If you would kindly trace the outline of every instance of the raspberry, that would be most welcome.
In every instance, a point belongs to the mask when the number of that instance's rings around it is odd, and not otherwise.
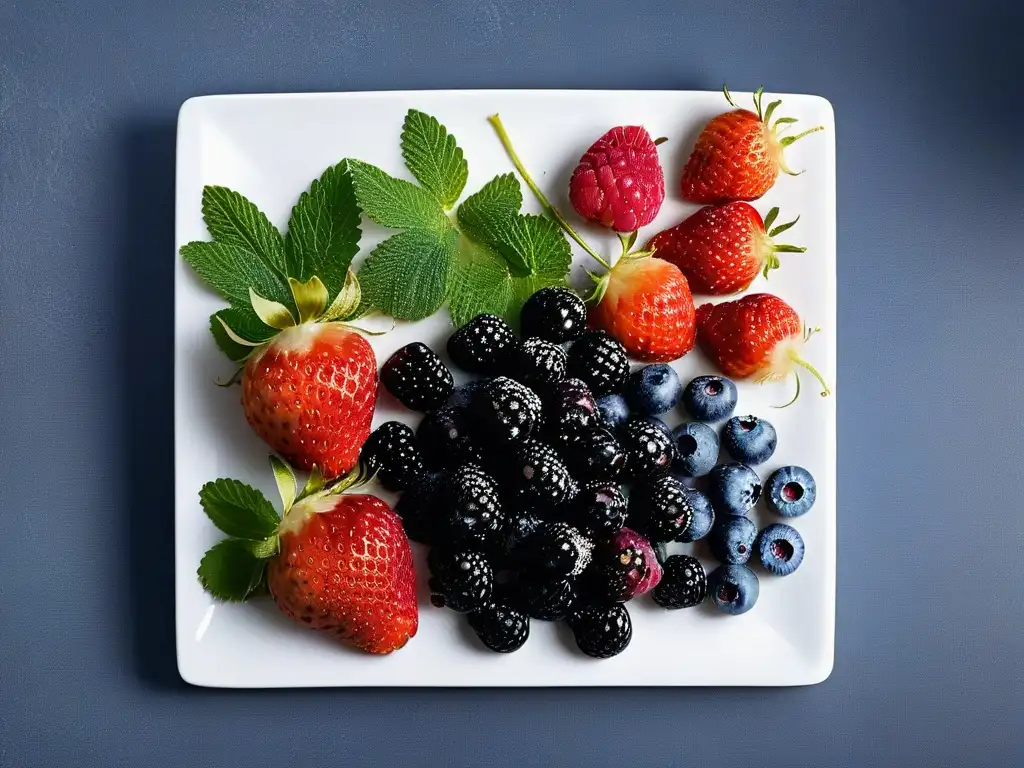
[[[569,196],[574,209],[584,218],[621,232],[631,232],[652,222],[659,211],[665,195],[664,175],[660,165],[656,146],[647,131],[639,126],[621,126],[613,128],[593,144],[582,157],[571,178]]]

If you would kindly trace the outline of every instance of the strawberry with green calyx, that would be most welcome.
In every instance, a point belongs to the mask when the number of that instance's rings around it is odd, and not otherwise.
[[[738,108],[712,118],[700,133],[682,175],[681,192],[684,198],[695,203],[715,204],[738,200],[753,200],[761,197],[773,186],[780,171],[790,175],[799,175],[786,165],[784,155],[785,148],[807,135],[825,129],[819,125],[794,135],[782,135],[797,119],[783,116],[771,122],[776,109],[780,106],[781,100],[773,101],[762,111],[763,86],[754,93],[755,112]],[[727,88],[722,88],[729,106],[736,107]]]
[[[384,501],[372,495],[343,493],[366,479],[365,470],[359,469],[327,486],[315,467],[304,489],[298,495],[295,476],[286,464],[272,455],[271,463],[285,512],[281,519],[270,502],[258,491],[235,480],[222,479],[206,484],[200,492],[201,505],[214,524],[229,537],[208,550],[197,571],[203,587],[216,598],[242,602],[266,587],[281,611],[304,625],[333,635],[343,642],[370,653],[387,654],[402,647],[417,633],[418,617],[412,554],[399,518]]]
[[[211,330],[218,345],[232,360],[241,363],[241,399],[246,418],[256,433],[297,468],[308,472],[316,465],[329,480],[340,476],[354,467],[361,446],[368,436],[377,396],[376,359],[368,341],[341,322],[355,316],[361,303],[359,282],[349,267],[358,248],[360,212],[347,168],[343,162],[328,169],[295,204],[286,237],[244,196],[222,187],[204,187],[203,214],[213,242],[192,242],[180,249],[183,257],[203,280],[232,304],[211,316]]]
[[[820,382],[822,397],[830,394],[829,388],[818,370],[802,357],[804,345],[818,329],[805,327],[795,310],[783,300],[771,294],[759,293],[715,305],[703,304],[696,311],[697,338],[702,351],[728,376],[738,379],[751,378],[759,382],[779,380],[792,376],[796,377],[796,393],[787,406],[795,402],[800,392],[800,368],[809,372]]]
[[[773,238],[791,228],[800,218],[772,227],[780,210],[776,207],[771,209],[764,220],[749,203],[737,201],[718,206],[703,207],[679,224],[654,236],[647,246],[656,250],[659,257],[678,266],[688,280],[691,289],[695,294],[726,295],[746,290],[760,272],[767,279],[770,271],[780,267],[779,253],[803,253],[807,248],[775,243]]]
[[[587,244],[535,184],[519,158],[498,114],[489,119],[513,164],[548,216],[589,255],[607,270],[603,275],[590,274],[597,286],[591,299],[595,304],[590,312],[590,324],[607,332],[623,345],[631,356],[644,362],[662,362],[677,359],[693,348],[695,336],[693,300],[686,278],[676,266],[653,256],[650,249],[632,251],[638,237],[636,232],[619,235],[622,246],[622,254],[613,266]]]

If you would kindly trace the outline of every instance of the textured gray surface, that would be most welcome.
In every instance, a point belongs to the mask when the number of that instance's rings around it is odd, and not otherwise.
[[[648,752],[651,765],[1024,765],[1020,718],[1024,702],[1022,673],[1020,400],[1024,218],[1020,31],[1024,18],[1019,3],[975,2],[947,11],[934,2],[808,3],[590,2],[585,12],[558,2],[169,2],[38,3],[10,0],[0,5],[0,367],[5,409],[0,435],[4,556],[0,563],[0,767],[114,766],[447,765],[637,765]],[[191,95],[219,92],[467,87],[717,88],[721,82],[824,95],[834,103],[838,127],[840,540],[836,667],[826,684],[797,690],[331,691],[232,693],[189,689],[176,676],[173,657],[170,352],[174,120],[179,103]],[[680,648],[697,663],[730,663],[709,648]]]

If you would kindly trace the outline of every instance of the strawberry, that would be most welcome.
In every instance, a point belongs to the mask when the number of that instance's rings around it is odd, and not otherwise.
[[[402,647],[417,633],[418,617],[412,554],[399,518],[385,502],[373,495],[316,495],[294,505],[285,516],[279,528],[280,550],[267,564],[266,581],[277,607],[290,617],[314,629],[334,634],[340,640],[369,653],[387,654]]]
[[[778,252],[804,252],[807,248],[773,243],[772,238],[793,226],[797,220],[771,228],[778,214],[778,208],[772,208],[764,220],[752,206],[745,202],[731,202],[720,206],[709,206],[702,208],[679,224],[656,235],[646,247],[655,251],[658,257],[676,265],[686,277],[693,292],[699,294],[724,295],[746,290],[760,271],[767,279],[769,271],[779,267]]]
[[[799,139],[825,127],[816,126],[793,136],[781,136],[797,120],[787,117],[779,118],[772,124],[771,117],[781,101],[774,101],[762,112],[762,87],[754,93],[755,112],[739,108],[712,118],[699,135],[694,149],[684,169],[681,184],[683,198],[696,203],[713,204],[737,200],[753,200],[761,197],[773,186],[780,170],[790,175],[798,175],[785,164],[784,149]],[[727,88],[723,90],[730,106],[736,107]]]
[[[653,221],[661,207],[665,194],[664,176],[658,157],[656,144],[645,129],[639,126],[620,126],[611,129],[595,142],[582,157],[570,179],[569,196],[574,209],[584,218],[620,232],[631,232]]]
[[[627,257],[620,260],[610,271],[600,278],[599,291],[604,295],[590,313],[590,321],[592,325],[607,332],[622,344],[632,357],[644,362],[661,362],[677,359],[692,349],[695,341],[695,308],[687,281],[678,267],[663,260],[647,256],[638,258]]]
[[[696,314],[698,341],[702,350],[726,375],[736,378],[754,378],[759,381],[776,380],[795,374],[797,382],[796,398],[800,391],[799,366],[809,371],[820,381],[823,396],[829,395],[829,388],[819,372],[801,357],[803,345],[817,329],[806,329],[794,309],[783,300],[771,294],[759,293],[715,305],[705,304],[698,308]]]
[[[298,469],[309,471],[316,465],[327,480],[337,477],[354,468],[361,447],[368,437],[377,397],[377,369],[374,351],[363,337],[339,323],[305,322],[282,331],[267,344],[255,350],[246,363],[241,380],[241,399],[246,418],[256,433],[272,448]]]

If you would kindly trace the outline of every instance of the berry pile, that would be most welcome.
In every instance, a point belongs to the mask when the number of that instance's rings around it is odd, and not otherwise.
[[[633,636],[627,601],[650,591],[656,605],[670,609],[697,606],[709,593],[723,611],[742,614],[757,600],[757,579],[744,565],[756,551],[767,570],[784,576],[800,565],[804,543],[792,527],[772,525],[760,533],[745,515],[761,496],[761,481],[749,465],[765,462],[778,441],[770,423],[751,416],[728,418],[720,434],[708,424],[727,419],[736,407],[736,386],[715,375],[696,378],[684,388],[673,368],[659,363],[631,371],[624,347],[602,331],[585,330],[586,310],[577,294],[562,288],[544,288],[525,303],[521,316],[522,339],[499,317],[481,314],[454,332],[447,342],[447,355],[461,370],[482,377],[453,388],[454,377],[437,354],[419,342],[399,350],[384,365],[383,384],[397,401],[426,412],[416,430],[398,422],[381,424],[364,447],[364,459],[388,489],[404,492],[396,508],[411,539],[431,546],[427,563],[432,604],[463,613],[485,647],[498,652],[514,652],[528,640],[531,620],[565,621],[582,653],[602,659],[624,651]],[[775,472],[768,485],[768,503],[783,517],[804,514],[813,502],[815,484],[805,470],[792,466]],[[709,575],[695,556],[664,553],[669,542],[690,542],[707,537],[723,566]],[[672,430],[658,417],[681,404],[694,420]],[[720,444],[736,462],[718,464]],[[691,488],[691,479],[700,477],[706,492]]]

